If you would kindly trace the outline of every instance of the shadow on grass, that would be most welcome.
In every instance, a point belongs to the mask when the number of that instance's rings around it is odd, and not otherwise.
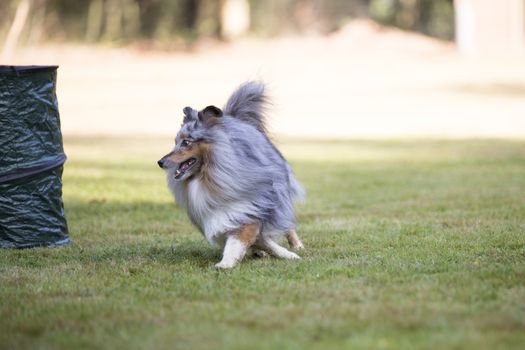
[[[130,243],[129,241],[123,242],[113,241],[111,245],[101,248],[83,249],[79,257],[81,261],[93,262],[97,263],[111,261],[135,261],[143,263],[152,262],[163,264],[169,264],[187,262],[201,262],[212,261],[220,257],[220,252],[207,244],[204,240],[199,240],[197,236],[195,240],[188,239],[171,241],[167,240],[160,242],[154,239],[149,240],[145,238],[140,241]]]
[[[149,238],[145,237],[132,241],[126,239],[120,240],[114,239],[110,242],[93,242],[87,245],[74,239],[70,246],[66,246],[54,248],[38,248],[22,250],[11,250],[3,258],[7,258],[6,265],[27,268],[49,268],[63,264],[68,266],[72,263],[76,262],[82,265],[121,266],[142,266],[154,264],[163,265],[191,265],[206,268],[220,260],[221,254],[219,250],[212,247],[204,240],[195,235],[195,239],[177,239],[173,240],[167,239],[158,240],[153,236]]]
[[[172,202],[158,202],[141,200],[129,201],[109,200],[103,197],[86,200],[65,197],[64,202],[66,214],[69,222],[75,229],[90,231],[96,231],[96,228],[108,224],[114,232],[118,233],[133,226],[142,229],[136,233],[159,232],[159,226],[168,226],[173,230],[182,227],[187,228],[191,227],[189,221],[185,218],[186,214]]]
[[[65,200],[66,214],[72,243],[68,246],[55,249],[36,249],[14,252],[11,257],[15,265],[38,267],[49,266],[50,259],[56,263],[64,263],[73,259],[83,263],[103,264],[121,262],[139,263],[154,262],[161,264],[173,264],[188,263],[206,267],[220,259],[221,253],[217,248],[211,247],[197,229],[191,224],[185,212],[171,203],[163,203],[143,201],[131,202],[90,200],[86,201],[71,198]]]

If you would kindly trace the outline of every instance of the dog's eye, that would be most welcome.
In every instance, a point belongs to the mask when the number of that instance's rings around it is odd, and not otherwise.
[[[189,146],[191,142],[190,141],[185,139],[186,140],[182,140],[181,145],[181,147],[185,147]]]

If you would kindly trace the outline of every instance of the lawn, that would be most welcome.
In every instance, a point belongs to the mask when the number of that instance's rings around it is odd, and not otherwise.
[[[218,272],[212,267],[220,258],[220,251],[209,246],[173,201],[156,162],[171,147],[171,139],[134,139],[66,138],[65,147],[69,157],[64,174],[64,197],[72,244],[58,249],[0,250],[0,349],[70,349],[93,348],[124,349],[335,349],[347,348],[394,349],[523,349],[525,345],[525,142],[488,140],[450,141],[401,140],[397,141],[319,141],[283,140],[278,143],[308,191],[307,202],[298,206],[299,234],[307,248],[299,262],[249,258],[232,271]]]

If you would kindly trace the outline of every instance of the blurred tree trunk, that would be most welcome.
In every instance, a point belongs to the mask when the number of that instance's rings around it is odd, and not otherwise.
[[[37,43],[41,40],[44,29],[46,16],[47,4],[47,0],[33,0],[33,8],[29,26],[30,29],[27,41],[30,44]]]
[[[141,25],[140,24],[140,14],[139,7],[138,3],[134,0],[124,0],[123,10],[124,32],[127,39],[135,38],[139,34]]]
[[[399,0],[398,2],[396,14],[396,22],[401,28],[408,29],[414,28],[416,26],[418,19],[418,14],[419,0]]]
[[[418,0],[419,4],[419,8],[418,14],[419,12],[418,24],[412,29],[415,29],[423,33],[428,33],[428,30],[430,22],[432,18],[433,4],[431,0]]]
[[[3,48],[1,57],[2,61],[9,59],[13,51],[16,46],[19,36],[23,29],[27,19],[30,9],[31,4],[29,0],[21,0],[17,8],[14,20],[10,28]]]
[[[88,13],[87,18],[86,33],[85,37],[87,41],[93,42],[99,39],[100,37],[103,24],[103,19],[104,11],[103,0],[92,0],[89,5]]]
[[[224,1],[222,0],[200,0],[199,2],[196,27],[197,33],[198,36],[211,37],[220,37],[221,33],[222,24],[221,23],[221,11]]]
[[[86,37],[95,40],[101,37],[106,40],[111,41],[125,41],[136,37],[140,31],[140,15],[139,4],[134,0],[96,0],[91,2],[89,9],[88,22]]]
[[[123,4],[122,0],[107,0],[105,4],[104,13],[105,24],[103,38],[108,41],[112,41],[117,40],[122,37],[123,29],[122,23],[123,21]]]
[[[221,3],[221,34],[224,39],[234,39],[243,35],[248,31],[250,24],[250,3],[246,0],[223,0]]]
[[[184,15],[182,16],[183,20],[183,26],[187,29],[192,29],[196,28],[197,21],[198,15],[199,3],[201,2],[198,0],[187,0],[183,3],[182,8],[183,6]]]

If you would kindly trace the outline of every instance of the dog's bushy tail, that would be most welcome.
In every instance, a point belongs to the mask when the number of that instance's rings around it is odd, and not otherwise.
[[[269,101],[268,97],[265,93],[265,86],[263,83],[254,81],[248,81],[241,85],[230,97],[223,109],[225,115],[232,116],[252,125],[260,131],[266,134],[265,117],[265,112]]]

